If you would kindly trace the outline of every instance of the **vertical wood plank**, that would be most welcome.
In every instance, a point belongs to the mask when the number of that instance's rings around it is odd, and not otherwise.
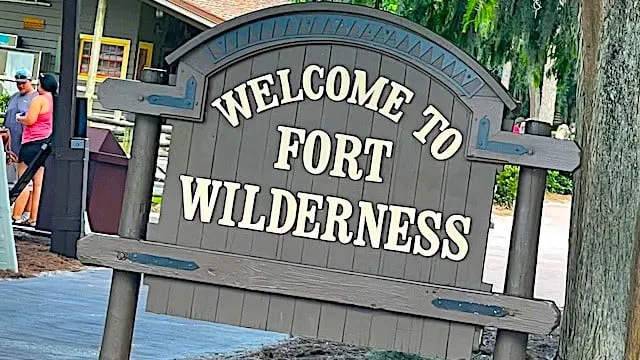
[[[322,101],[314,101],[306,100],[299,103],[296,116],[295,127],[309,129],[315,129],[320,127],[323,103]],[[291,168],[288,180],[288,189],[294,194],[300,191],[309,192],[312,186],[312,176],[303,166],[301,156],[296,159],[290,159]],[[289,262],[302,263],[303,248],[308,241],[317,241],[295,237],[289,233],[284,235],[283,239],[282,260]],[[303,67],[313,64],[324,67],[328,66],[331,53],[331,46],[327,45],[309,45],[306,49],[305,59]],[[319,85],[318,78],[313,77],[313,86],[315,89]],[[307,225],[307,230],[311,230],[311,225]]]
[[[341,263],[335,258],[337,254],[353,248],[351,244],[343,245],[339,241],[331,242],[308,240],[303,250],[303,262],[305,262],[305,257],[310,258],[317,257],[316,261],[308,262],[308,264],[315,264],[325,267],[339,266],[339,268],[350,269],[352,255],[347,251],[350,256],[340,258]],[[328,133],[335,145],[335,133],[345,133],[350,115],[350,109],[355,108],[344,102],[335,102],[325,97],[322,115],[321,128]],[[346,312],[346,307],[330,304],[321,304],[318,332],[318,336],[332,340],[341,341]],[[328,170],[321,176],[313,177],[312,192],[325,195],[340,196],[339,189],[340,181],[344,185],[345,181],[357,183],[349,179],[344,179],[328,176]],[[357,52],[355,48],[334,45],[331,50],[332,54],[329,67],[343,66],[351,71],[355,66]],[[328,215],[326,204],[318,216],[318,221],[325,224],[321,231],[326,227]],[[332,169],[335,159],[335,152],[333,148],[329,161],[329,168]],[[338,229],[334,228],[333,235],[338,239]]]
[[[214,179],[225,180],[236,179],[243,130],[247,124],[241,116],[240,126],[234,128],[224,118],[220,117],[218,126],[218,130],[214,153],[212,169],[210,177]],[[244,296],[244,292],[240,290],[220,287],[216,315],[216,321],[232,325],[240,325]],[[229,240],[229,228],[217,224],[223,213],[223,200],[227,194],[226,189],[222,189],[218,195],[220,206],[216,206],[213,217],[214,221],[205,225],[204,230],[202,248],[208,249],[229,251],[229,245],[233,242]],[[226,70],[224,84],[224,91],[232,89],[244,81],[251,70],[253,59],[249,59],[238,63]],[[233,221],[240,221],[237,217]],[[237,195],[242,191],[238,190]],[[236,205],[238,200],[236,197]]]
[[[359,248],[351,247],[330,253],[329,266],[341,269],[359,272],[368,269],[370,274],[377,272],[377,261],[374,265],[370,263],[378,255],[375,249],[367,248]],[[349,307],[346,311],[344,323],[343,341],[363,345],[368,344],[368,338],[371,321],[371,311]],[[372,111],[356,106],[352,106],[347,121],[347,132],[362,139],[371,136],[374,119],[382,120]],[[381,55],[362,49],[357,50],[355,67],[367,72],[367,88],[371,87],[377,79],[381,68]],[[354,182],[347,179],[341,179],[339,183],[339,195],[348,199],[354,204],[361,199],[367,199],[364,194],[365,183],[363,178],[358,182]],[[366,170],[364,174],[368,173],[370,156],[364,155],[358,158],[359,167]],[[357,229],[359,219],[355,216],[360,211],[355,211],[354,216],[349,222],[349,229]]]
[[[456,189],[455,191],[448,191],[446,194],[443,215],[447,217],[454,214],[462,214],[470,216],[466,211],[466,205],[467,191],[470,183],[471,161],[464,161],[465,157],[463,149],[467,148],[464,142],[461,149],[448,163],[446,186]],[[470,357],[472,349],[472,342],[474,338],[475,327],[461,324],[451,323],[449,333],[449,339],[447,347],[447,356],[451,358],[466,358]],[[471,119],[471,111],[456,97],[454,101],[451,121],[452,125],[462,133],[463,139],[468,139],[468,130]],[[466,282],[458,272],[458,262],[446,261],[438,270],[446,271],[450,274],[454,274],[455,278],[454,283],[457,286],[462,281]],[[483,240],[469,243],[470,249],[475,253],[476,249],[470,248]],[[466,239],[471,239],[468,235]]]
[[[415,147],[414,151],[418,151],[419,146],[411,142],[411,129],[407,123],[410,116],[405,115],[397,124],[385,118],[381,119],[374,118],[372,137],[392,140],[394,143],[391,157],[382,161],[382,183],[375,183],[366,182],[364,186],[365,199],[375,202],[396,204],[400,199],[400,204],[410,205],[413,201],[415,186],[415,175],[411,180],[411,175],[401,176],[414,184],[410,186],[397,181],[397,171],[405,167],[415,167],[414,163],[402,164],[404,162],[417,162],[410,149]],[[381,312],[374,312],[371,324],[369,346],[380,348],[393,348],[398,319],[398,315]],[[373,261],[378,263],[377,274],[391,277],[402,278],[404,273],[406,254],[393,251],[386,251],[382,250],[389,229],[385,225],[382,235],[380,249],[375,250],[378,258]],[[407,75],[420,76],[414,71],[409,71],[409,67],[402,62],[387,58],[382,58],[380,73],[388,78],[401,84],[407,84]],[[428,84],[418,84],[425,77],[409,80],[418,86],[416,92],[428,91]],[[385,219],[385,224],[389,223],[388,215]],[[389,165],[385,168],[385,162]],[[409,148],[404,148],[405,144]],[[413,87],[405,85],[409,88]]]
[[[430,145],[437,135],[437,131],[427,137],[427,142],[422,148],[419,175],[419,190],[416,194],[415,205],[421,208],[425,204],[437,204],[437,206],[430,206],[440,209],[444,209],[444,204],[446,188],[446,163],[433,158],[430,151]],[[442,321],[426,319],[423,322],[421,352],[425,354],[431,353],[436,356],[446,357],[447,345],[447,340],[449,336],[449,323]],[[451,283],[454,279],[454,275],[450,278],[440,279],[433,275],[436,269],[442,262],[438,254],[432,258],[421,260],[420,264],[408,264],[407,270],[409,274],[408,278],[414,278],[420,273],[420,281],[431,282]],[[435,106],[447,119],[451,119],[453,107],[453,95],[438,82],[432,81],[429,93],[429,99],[428,104]],[[444,231],[437,231],[441,239]],[[439,192],[433,189],[440,189]]]
[[[346,133],[364,139],[370,136],[374,112],[368,109],[357,106],[349,106],[346,121]],[[363,178],[357,181],[346,178],[339,179],[338,192],[338,197],[344,198],[354,204],[363,199],[364,177],[367,172],[369,164],[369,155],[362,154],[357,159],[359,169],[363,169]],[[354,68],[365,71],[367,75],[367,88],[370,88],[375,82],[378,76],[380,68],[381,56],[377,54],[360,49],[356,49],[356,54]],[[354,266],[354,257],[356,252],[364,249],[358,249],[350,244],[346,246],[332,246],[329,250],[329,257],[327,267],[343,270],[352,270]],[[349,229],[357,229],[358,225],[358,216],[359,212],[356,205],[353,216],[347,221]]]
[[[277,127],[281,125],[286,126],[293,126],[298,108],[298,102],[288,104],[282,105],[270,111],[267,145],[264,157],[265,161],[261,178],[267,188],[285,188],[294,169],[288,172],[272,168],[276,161],[280,139]],[[290,298],[275,295],[271,295],[268,301],[267,321],[266,330],[284,333],[291,333],[295,300]],[[301,84],[303,66],[306,50],[304,45],[280,50],[278,65],[279,69],[290,69],[290,84]],[[256,234],[253,241],[251,252],[255,256],[277,259],[282,256],[282,246],[283,236],[267,233]],[[261,213],[269,213],[272,203],[268,200],[261,200],[257,205]],[[299,88],[295,86],[292,90],[292,94],[296,94]],[[281,88],[277,87],[276,93],[281,96]]]
[[[373,311],[367,309],[351,308],[347,310],[343,337],[343,341],[357,345],[368,346],[369,342],[369,336],[372,319]]]
[[[159,314],[166,314],[168,297],[171,280],[166,278],[144,275],[144,282],[148,287],[146,311]]]
[[[295,300],[291,298],[277,295],[272,295],[270,299],[268,316],[267,321],[267,330],[270,331],[290,334],[292,330],[293,318],[293,308],[295,304]]]
[[[264,167],[268,167],[272,165],[264,162],[265,158],[257,155],[267,153],[267,137],[269,130],[270,111],[255,114],[251,121],[243,126],[242,144],[240,148],[236,181],[242,184],[249,184],[258,185],[263,182]],[[266,328],[269,300],[269,295],[255,292],[245,292],[240,325],[252,328],[262,329]],[[229,245],[229,251],[240,254],[252,254],[252,243],[262,236],[263,232],[259,233],[251,230],[239,229],[234,229],[235,236]],[[279,52],[275,51],[259,55],[254,58],[251,71],[251,79],[271,72],[278,67]],[[247,193],[243,191],[237,194],[237,204],[243,204]],[[242,217],[243,206],[237,206],[238,220]],[[250,221],[254,222],[263,213],[257,212]],[[263,187],[260,195],[266,195],[269,189]],[[251,96],[252,108],[257,108]]]
[[[189,154],[195,154],[188,158],[185,174],[196,177],[208,178],[211,173],[212,162],[216,141],[218,116],[215,110],[209,107],[205,111],[205,121],[194,124],[190,139],[188,141],[177,138],[173,139],[190,146]],[[169,291],[168,314],[189,317],[194,302],[209,301],[206,299],[194,299],[194,290],[198,287],[207,286],[184,282],[173,282]],[[193,220],[186,220],[182,214],[178,223],[177,240],[176,244],[180,246],[200,248],[202,243],[204,225],[200,218],[199,210]],[[220,73],[208,80],[208,98],[214,97],[221,93],[224,87],[224,73]],[[181,184],[180,179],[175,179],[177,183]]]
[[[380,175],[383,179],[381,183],[364,182],[363,198],[374,203],[388,203],[393,164],[396,154],[395,143],[391,158],[384,158],[382,162]],[[380,270],[380,265],[381,249],[374,249],[369,246],[356,249],[353,268],[354,271],[376,275],[378,275]],[[397,135],[397,124],[375,112],[373,119],[371,137],[383,139],[396,139]],[[379,75],[400,83],[403,83],[406,65],[390,58],[382,56]],[[386,225],[383,231],[381,239],[385,239],[387,234]],[[383,94],[381,98],[388,96],[388,89]],[[369,244],[368,236],[365,236],[365,241]],[[385,224],[389,222],[385,220]]]
[[[326,266],[327,244],[317,240],[299,238],[285,233],[283,245],[283,260],[300,263]],[[308,336],[317,336],[320,311],[320,303],[313,301],[301,299],[296,299],[294,308],[293,323],[293,333]],[[296,119],[296,127],[308,129],[313,129],[320,128],[322,121],[323,101],[307,101],[298,104],[298,115]],[[293,193],[300,191],[312,192],[314,176],[304,169],[300,156],[292,166],[293,176],[289,178],[291,182],[290,188]],[[328,67],[331,54],[331,46],[325,45],[312,45],[307,47],[305,58],[305,65],[313,63],[323,67]],[[313,229],[313,224],[307,224],[306,231]],[[324,250],[324,254],[313,251],[317,248]],[[304,251],[305,246],[308,250]]]
[[[170,145],[167,168],[166,179],[176,179],[176,181],[167,181],[164,186],[163,193],[163,199],[158,227],[160,235],[158,242],[176,244],[178,231],[178,225],[183,213],[181,184],[178,180],[180,174],[184,174],[187,168],[190,151],[190,141],[194,125],[195,123],[176,120],[167,119],[167,123],[172,126],[172,141]]]

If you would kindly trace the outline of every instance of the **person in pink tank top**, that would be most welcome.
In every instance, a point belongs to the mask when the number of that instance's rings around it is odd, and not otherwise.
[[[19,161],[18,166],[18,173],[20,177],[26,170],[30,163],[32,163],[40,150],[43,144],[48,143],[53,132],[53,118],[54,106],[53,97],[56,93],[58,88],[58,83],[55,77],[50,74],[40,74],[37,92],[40,94],[33,99],[26,114],[21,114],[17,116],[16,120],[23,124],[22,143],[18,156]],[[32,179],[33,185],[30,204],[31,209],[25,209],[29,201],[29,193],[26,188],[16,200],[13,212],[13,220],[18,221],[25,210],[30,211],[30,215],[28,221],[28,225],[35,226],[39,207],[42,184],[44,173],[44,167],[40,167]]]

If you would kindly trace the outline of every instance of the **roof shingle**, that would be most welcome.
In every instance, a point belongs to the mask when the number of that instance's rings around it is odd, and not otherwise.
[[[229,20],[238,16],[251,12],[269,7],[286,4],[288,0],[169,0],[176,5],[183,7],[187,10],[196,12],[200,15],[216,23]]]

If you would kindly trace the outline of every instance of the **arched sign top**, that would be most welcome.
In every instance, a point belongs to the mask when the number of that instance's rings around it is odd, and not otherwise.
[[[502,85],[471,57],[446,40],[423,27],[397,16],[381,11],[362,6],[333,3],[301,3],[273,7],[247,14],[223,23],[199,35],[166,57],[169,64],[179,61],[189,61],[189,57],[195,57],[193,63],[199,63],[198,70],[207,75],[239,59],[270,48],[301,42],[308,43],[327,41],[376,49],[394,56],[400,56],[405,60],[427,70],[462,97],[471,98],[488,88],[512,111],[517,105]],[[212,66],[208,69],[201,68],[204,59]]]

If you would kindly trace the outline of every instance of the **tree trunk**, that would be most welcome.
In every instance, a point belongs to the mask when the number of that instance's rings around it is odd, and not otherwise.
[[[553,126],[555,115],[555,109],[557,90],[557,80],[553,74],[547,76],[555,62],[552,58],[548,58],[544,68],[543,79],[544,77],[541,93],[540,107],[538,116],[541,121],[551,124]]]
[[[538,119],[540,112],[540,89],[534,85],[533,80],[529,81],[529,106],[530,110],[529,117],[534,119]]]
[[[640,76],[640,0],[582,0],[580,11],[580,57],[577,102],[578,110],[577,139],[582,149],[581,169],[576,175],[570,234],[566,300],[562,328],[562,335],[558,358],[568,360],[607,360],[638,359],[630,345],[638,340],[637,315],[636,302],[637,260],[639,229],[640,188],[638,184],[640,165],[640,116],[638,112]]]

